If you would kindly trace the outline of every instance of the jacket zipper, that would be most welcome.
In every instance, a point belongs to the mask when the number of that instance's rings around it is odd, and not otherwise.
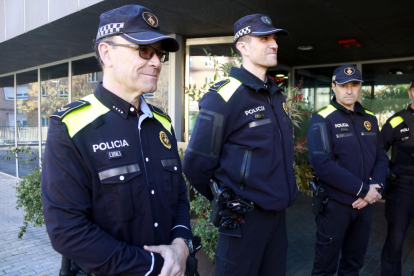
[[[362,179],[364,179],[364,162],[363,157],[362,148],[359,137],[358,136],[354,122],[354,115],[355,114],[351,113],[352,122],[354,131],[356,135],[360,149],[361,157],[362,167],[361,165],[362,171]]]
[[[287,167],[285,153],[283,138],[281,133],[277,114],[274,108],[274,106],[270,97],[270,90],[268,95],[267,96],[269,102],[275,115],[276,119],[278,123],[278,130],[279,134],[282,144],[283,155],[285,172],[286,176],[287,183],[289,195],[289,199],[288,203],[289,207],[291,203],[291,195],[289,179],[287,171]]]

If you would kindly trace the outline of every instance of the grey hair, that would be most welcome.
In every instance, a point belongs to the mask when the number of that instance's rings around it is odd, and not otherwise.
[[[97,40],[94,40],[93,48],[95,52],[95,57],[97,60],[102,70],[103,70],[104,64],[100,56],[99,49],[99,45],[103,42],[112,42],[114,36],[106,36],[108,37],[104,37]]]

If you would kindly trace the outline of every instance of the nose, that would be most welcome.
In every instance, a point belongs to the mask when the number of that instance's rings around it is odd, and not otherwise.
[[[158,56],[156,55],[158,54],[154,54],[150,60],[148,61],[148,65],[153,66],[151,67],[155,67],[157,68],[161,66],[161,62]]]
[[[277,50],[278,49],[278,45],[275,39],[273,39],[270,46],[271,48]]]

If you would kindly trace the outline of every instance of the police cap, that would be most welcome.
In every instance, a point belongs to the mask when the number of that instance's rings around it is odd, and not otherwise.
[[[170,52],[176,52],[179,48],[178,42],[173,38],[160,33],[159,24],[159,20],[152,11],[142,6],[136,5],[126,5],[121,7],[108,11],[100,15],[100,19],[99,28],[97,33],[96,40],[109,36],[118,35],[127,40],[133,43],[141,45],[147,45],[159,41],[161,41],[163,49]]]
[[[278,29],[274,27],[272,22],[268,15],[261,14],[252,14],[244,17],[238,20],[234,25],[234,43],[242,36],[246,35],[257,36],[261,36],[273,33],[278,33],[278,35],[288,35],[287,31],[282,29]]]
[[[332,82],[336,84],[344,84],[353,81],[363,82],[361,73],[355,66],[351,65],[344,65],[335,69],[334,74],[333,72]]]

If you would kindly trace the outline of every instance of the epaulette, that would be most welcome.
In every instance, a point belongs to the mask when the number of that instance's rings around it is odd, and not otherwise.
[[[323,110],[327,108],[329,106],[325,106],[313,112],[313,114],[316,114]]]
[[[371,111],[365,108],[364,107],[365,113],[372,115],[376,116],[375,115],[374,112]]]
[[[171,119],[168,114],[163,111],[163,110],[150,104],[148,104],[148,105],[152,112],[154,112],[166,118],[170,123],[171,121]]]
[[[61,120],[68,114],[72,111],[84,106],[90,105],[90,103],[86,101],[82,100],[78,100],[78,101],[73,102],[66,105],[58,109],[51,115],[50,114],[50,118],[55,117]]]
[[[318,114],[324,118],[325,118],[333,112],[337,110],[333,105],[329,105],[321,109],[316,112]]]
[[[223,80],[216,83],[212,85],[209,89],[210,90],[218,92],[221,88],[230,82],[230,80],[228,79],[224,80]]]

